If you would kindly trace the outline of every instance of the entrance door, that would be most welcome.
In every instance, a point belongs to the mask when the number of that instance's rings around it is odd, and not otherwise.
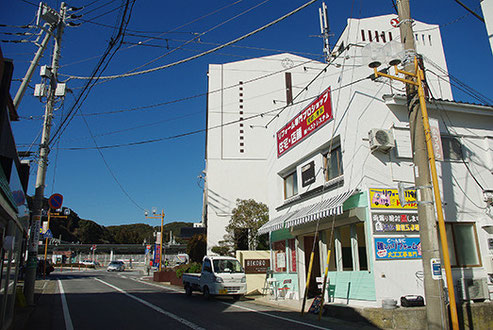
[[[316,239],[314,251],[314,257],[313,262],[312,271],[308,288],[308,293],[307,297],[312,298],[316,296],[321,294],[321,289],[319,289],[316,281],[316,277],[321,277],[320,262],[320,256],[319,251],[318,236]],[[310,260],[311,253],[314,245],[315,236],[305,236],[304,239],[305,264],[305,274],[307,279]]]

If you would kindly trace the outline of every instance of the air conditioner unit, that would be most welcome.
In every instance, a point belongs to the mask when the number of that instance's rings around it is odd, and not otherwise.
[[[483,300],[487,299],[489,295],[487,282],[486,278],[472,279],[461,279],[458,281],[459,287],[459,293],[462,294],[462,301],[477,300]]]
[[[369,140],[371,152],[377,151],[386,152],[395,147],[395,143],[393,134],[391,130],[383,129],[371,129],[369,132]]]

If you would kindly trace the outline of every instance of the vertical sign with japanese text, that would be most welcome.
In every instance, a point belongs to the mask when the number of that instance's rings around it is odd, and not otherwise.
[[[331,120],[333,116],[332,112],[330,86],[317,98],[293,118],[282,128],[277,133],[277,145],[278,157],[281,156],[291,148]]]

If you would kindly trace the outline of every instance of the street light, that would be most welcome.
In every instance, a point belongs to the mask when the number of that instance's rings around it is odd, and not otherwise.
[[[389,42],[387,46],[381,46],[372,42],[363,47],[362,55],[369,67],[374,69],[374,78],[384,77],[399,81],[417,87],[422,117],[425,136],[427,153],[429,161],[429,166],[432,178],[433,190],[434,195],[439,228],[439,233],[442,249],[443,260],[445,269],[448,294],[453,328],[458,330],[458,319],[453,280],[452,275],[449,251],[440,193],[434,151],[432,143],[431,131],[427,111],[424,91],[423,87],[424,73],[418,62],[417,56],[414,56],[414,73],[398,69],[397,65],[401,63],[401,59],[409,55],[403,50],[402,44]],[[377,69],[381,64],[385,62],[394,67],[395,75],[386,74],[386,70],[378,71]],[[405,75],[406,78],[399,77],[398,74]]]
[[[150,216],[147,214],[149,214],[148,210],[144,210],[145,217],[146,219],[150,218],[151,219],[161,219],[161,227],[160,238],[159,257],[159,271],[163,270],[162,269],[162,262],[163,254],[162,256],[163,246],[163,227],[164,219],[165,213],[164,215],[164,210],[162,210],[161,214],[157,214],[157,208],[153,207],[152,210],[152,214],[154,215]]]

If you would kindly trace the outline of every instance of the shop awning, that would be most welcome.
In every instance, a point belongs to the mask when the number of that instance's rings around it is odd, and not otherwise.
[[[284,224],[287,219],[294,214],[292,213],[294,212],[289,212],[287,213],[270,220],[266,223],[260,228],[259,229],[258,234],[263,234],[274,231],[284,228]]]
[[[326,217],[334,215],[339,215],[343,213],[343,203],[355,192],[351,190],[336,196],[331,197],[327,199],[314,204],[312,204],[295,211],[289,212],[283,215],[270,220],[259,229],[259,234],[262,234],[285,228],[289,228],[295,226],[320,219]]]

